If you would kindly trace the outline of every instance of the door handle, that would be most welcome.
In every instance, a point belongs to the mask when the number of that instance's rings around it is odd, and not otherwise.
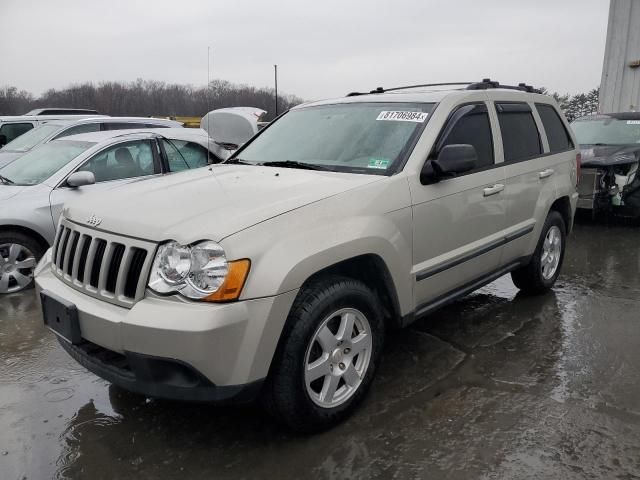
[[[505,185],[501,184],[495,184],[494,186],[490,187],[484,188],[483,192],[483,196],[485,196],[485,197],[497,194],[504,190]]]
[[[554,170],[552,169],[546,169],[546,170],[539,172],[539,178],[542,179],[547,178],[554,174]]]

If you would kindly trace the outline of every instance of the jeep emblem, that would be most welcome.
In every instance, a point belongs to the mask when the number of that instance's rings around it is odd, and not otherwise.
[[[96,227],[100,225],[102,221],[103,220],[99,218],[92,214],[87,220],[87,224],[88,224],[91,226]]]

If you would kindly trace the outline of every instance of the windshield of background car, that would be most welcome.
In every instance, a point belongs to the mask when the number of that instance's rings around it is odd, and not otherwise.
[[[92,142],[70,141],[54,141],[45,144],[23,155],[0,170],[0,174],[11,182],[16,185],[35,185],[41,183],[95,144]]]
[[[584,145],[604,144],[605,145],[624,145],[640,143],[640,120],[618,119],[611,117],[598,117],[593,119],[582,119],[574,121],[571,125],[579,144]]]
[[[336,171],[387,175],[393,173],[395,167],[405,159],[413,145],[413,141],[422,130],[435,104],[413,103],[347,103],[311,107],[292,110],[270,126],[244,149],[238,153],[238,158],[245,162],[259,164],[267,162],[297,162],[309,164]]]
[[[7,144],[2,150],[4,152],[25,152],[30,150],[37,145],[56,132],[63,128],[63,125],[48,123],[35,128],[23,134]]]

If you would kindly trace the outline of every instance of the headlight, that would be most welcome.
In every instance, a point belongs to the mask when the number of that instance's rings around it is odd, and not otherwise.
[[[149,281],[149,287],[159,293],[171,293],[178,292],[188,298],[212,301],[226,301],[238,299],[250,267],[249,259],[227,262],[224,251],[220,245],[212,241],[204,241],[188,246],[181,245],[173,240],[159,247],[154,260]]]

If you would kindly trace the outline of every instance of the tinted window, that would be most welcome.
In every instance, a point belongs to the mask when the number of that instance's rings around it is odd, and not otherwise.
[[[540,104],[536,104],[536,107],[541,118],[546,135],[548,140],[551,153],[563,151],[571,149],[574,147],[573,143],[562,121],[555,108],[550,105]]]
[[[153,175],[156,171],[150,142],[146,140],[139,140],[114,145],[100,152],[87,161],[78,171],[90,171],[94,173],[96,182],[109,181],[143,176],[148,175]]]
[[[443,141],[438,146],[439,150],[446,145],[459,144],[469,144],[475,147],[478,158],[476,168],[483,168],[494,164],[494,153],[491,128],[490,123],[489,116],[485,105],[466,105],[455,111],[443,132]]]
[[[169,125],[163,124],[158,124],[148,123],[144,125],[147,128],[169,128]]]
[[[62,128],[60,125],[48,123],[37,127],[20,136],[8,144],[3,149],[3,151],[25,152],[31,149],[41,143],[51,135]]]
[[[174,172],[201,167],[208,165],[208,153],[206,149],[200,145],[192,142],[177,140],[163,140],[164,149],[166,153],[170,171]]]
[[[523,160],[531,158],[541,154],[542,150],[540,139],[533,115],[529,106],[523,103],[514,103],[510,104],[496,104],[504,149],[504,156],[505,162],[511,162]]]
[[[56,138],[61,138],[67,136],[79,134],[92,132],[96,132],[100,130],[100,127],[98,123],[90,123],[88,124],[76,125],[60,133]]]
[[[5,135],[7,143],[13,140],[33,128],[33,124],[29,123],[7,123],[0,126],[0,135]]]

